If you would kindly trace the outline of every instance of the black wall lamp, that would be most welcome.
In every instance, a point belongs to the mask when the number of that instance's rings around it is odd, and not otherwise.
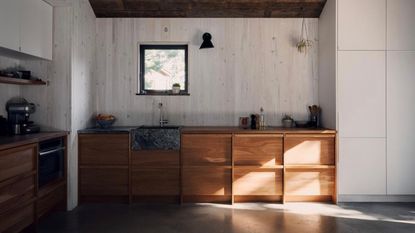
[[[206,32],[205,34],[204,32],[202,39],[203,37],[203,42],[200,47],[200,49],[214,48],[214,46],[212,42],[211,43],[212,37],[212,35],[211,34]]]

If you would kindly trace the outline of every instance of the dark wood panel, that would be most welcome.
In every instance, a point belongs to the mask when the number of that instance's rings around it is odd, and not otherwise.
[[[132,171],[132,194],[136,196],[141,195],[145,196],[148,195],[180,195],[180,172],[179,167],[173,168],[156,168],[146,167],[138,168],[134,167]]]
[[[33,201],[28,202],[30,203],[21,204],[18,208],[12,209],[8,211],[1,214],[0,215],[0,232],[20,232],[25,228],[32,224],[35,220],[35,216],[34,214],[35,210],[35,206]]]
[[[42,217],[43,216],[56,208],[61,207],[66,207],[66,186],[66,182],[62,182],[53,189],[48,192],[39,192],[39,196],[38,198],[36,210],[38,218]]]
[[[182,198],[183,203],[223,203],[227,204],[231,203],[232,199],[232,195],[184,195]]]
[[[192,1],[172,0],[170,1],[156,0],[89,0],[97,17],[253,17],[257,18],[262,17],[319,17],[326,2],[326,0],[233,0],[214,0],[206,1],[196,0]]]
[[[0,151],[0,182],[13,177],[34,171],[35,171],[36,167],[37,151],[37,144],[30,144],[28,145],[19,147],[11,149]]]
[[[10,179],[1,183],[0,184],[0,213],[4,212],[4,211],[14,207],[16,204],[35,198],[35,182],[36,176],[34,173],[28,174],[30,175],[20,177],[19,175],[16,179]]]
[[[132,165],[134,166],[145,167],[179,167],[180,159],[180,151],[170,150],[139,150],[137,151],[133,151],[131,152],[132,160]]]
[[[232,173],[230,168],[214,167],[182,167],[182,195],[209,195],[214,196],[227,195],[231,195],[231,173]]]
[[[79,134],[79,165],[128,165],[129,161],[129,134]]]
[[[224,165],[231,165],[232,138],[232,134],[182,134],[181,147],[182,166],[193,165],[217,166]]]
[[[288,165],[305,164],[311,164],[334,165],[335,163],[335,135],[328,135],[324,136],[320,135],[287,135],[284,140],[284,163]]]
[[[241,195],[254,196],[267,195],[271,196],[282,195],[283,183],[283,169],[249,169],[236,167],[234,168],[233,191],[233,195]]]
[[[236,134],[234,137],[234,145],[233,149],[234,163],[236,165],[250,165],[269,166],[282,165],[283,143],[283,136],[279,134],[258,134],[248,135]]]
[[[87,196],[89,195],[94,196],[110,196],[129,195],[129,188],[128,184],[129,180],[128,178],[129,172],[128,168],[81,168],[79,169],[80,173],[80,196]]]
[[[32,134],[21,135],[9,136],[0,136],[0,151],[12,148],[26,145],[50,139],[66,136],[68,135],[68,132],[64,131],[58,131],[54,132],[43,132]]]
[[[273,203],[277,202],[279,203],[282,201],[283,197],[282,195],[235,195],[234,198],[234,202],[238,203],[249,202],[266,202]]]

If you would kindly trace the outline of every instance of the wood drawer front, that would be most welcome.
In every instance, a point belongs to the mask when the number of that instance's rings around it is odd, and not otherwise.
[[[231,195],[231,168],[213,167],[184,167],[182,171],[182,191],[183,195]]]
[[[334,191],[335,175],[335,169],[287,169],[284,176],[285,180],[285,194],[288,195],[309,196],[310,195],[333,195]]]
[[[20,203],[31,199],[35,197],[35,183],[36,175],[32,174],[27,176],[21,177],[16,177],[16,179],[7,180],[7,181],[0,183],[0,213],[7,209],[11,208]]]
[[[286,136],[284,143],[284,164],[311,164],[334,165],[335,163],[335,136],[333,135],[321,136],[321,137],[313,135],[299,135],[295,136]]]
[[[232,134],[183,134],[181,144],[181,151],[182,161],[184,166],[189,165],[198,165],[196,166],[204,165],[208,166],[225,165],[231,165],[232,138]]]
[[[258,169],[234,168],[234,180],[233,187],[234,195],[282,195],[282,186],[283,182],[282,175],[283,169]]]
[[[0,232],[20,232],[25,228],[34,223],[35,218],[34,213],[35,209],[34,208],[34,201],[29,203],[21,206],[15,209],[12,209],[2,214],[0,214]]]
[[[38,217],[41,217],[55,208],[60,204],[65,204],[66,192],[65,186],[66,188],[66,183],[64,183],[54,190],[50,192],[45,195],[38,198],[37,207],[36,209]]]
[[[134,166],[145,167],[161,167],[159,166],[168,167],[179,167],[180,155],[180,151],[172,150],[140,150],[136,151],[132,151],[132,165]]]
[[[234,140],[233,154],[234,156],[234,165],[252,165],[269,166],[280,165],[282,164],[283,144],[283,139],[282,135],[276,134],[269,134],[265,135],[235,135]]]
[[[153,168],[147,167],[145,168],[133,168],[132,175],[132,189],[133,195],[180,195],[180,168]]]
[[[0,182],[13,177],[34,171],[36,168],[37,148],[37,144],[30,144],[30,145],[18,147],[6,150],[0,151]]]
[[[84,165],[127,165],[129,158],[129,134],[79,134],[79,164]]]
[[[128,168],[80,168],[80,195],[101,196],[99,195],[107,196],[128,195],[128,179],[129,181],[128,174],[129,173]]]

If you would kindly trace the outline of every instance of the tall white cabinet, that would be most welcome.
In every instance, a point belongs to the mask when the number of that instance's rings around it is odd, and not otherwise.
[[[0,47],[14,51],[45,59],[52,60],[53,36],[53,7],[42,0],[0,0]]]
[[[403,195],[415,195],[415,183],[413,179],[415,175],[415,139],[415,28],[413,24],[415,20],[415,0],[335,0],[337,4],[336,12],[337,16],[337,63],[336,72],[337,98],[336,102],[337,114],[337,128],[339,132],[339,182],[338,192],[340,201],[400,200]]]

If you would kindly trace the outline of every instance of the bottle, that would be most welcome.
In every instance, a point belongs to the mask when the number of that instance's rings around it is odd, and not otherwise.
[[[265,121],[264,110],[261,106],[260,110],[259,121],[259,127],[260,129],[264,129],[265,127]]]

